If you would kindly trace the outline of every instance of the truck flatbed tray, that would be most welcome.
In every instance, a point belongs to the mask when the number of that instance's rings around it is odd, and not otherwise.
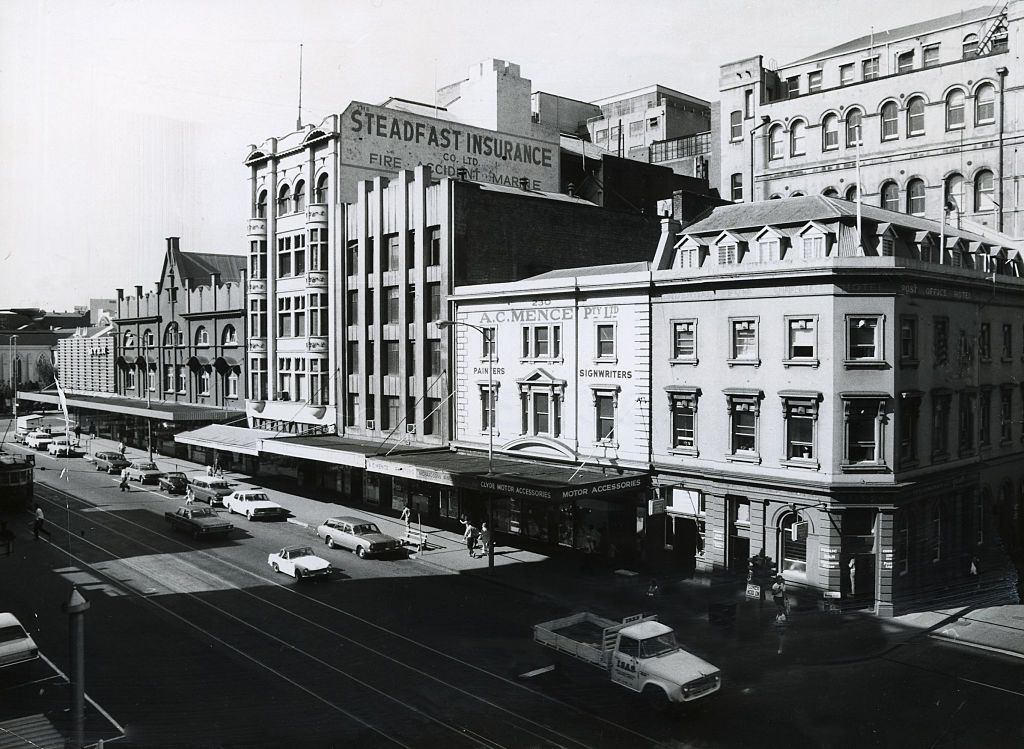
[[[603,640],[604,628],[594,621],[580,621],[566,626],[553,629],[559,635],[567,637],[574,640],[596,646],[600,646]]]

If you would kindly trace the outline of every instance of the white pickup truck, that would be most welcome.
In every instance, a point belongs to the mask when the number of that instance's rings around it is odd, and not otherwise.
[[[608,671],[611,681],[640,694],[654,707],[663,707],[673,703],[684,703],[709,695],[721,687],[721,676],[718,668],[679,647],[672,629],[657,621],[657,616],[640,614],[624,618],[621,623],[587,612],[582,612],[564,618],[534,625],[534,639],[539,643]]]

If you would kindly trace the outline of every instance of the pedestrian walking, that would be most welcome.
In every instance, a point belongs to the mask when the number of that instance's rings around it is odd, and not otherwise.
[[[852,556],[848,562],[848,568],[850,591],[851,598],[856,595],[856,559]]]
[[[478,529],[467,519],[463,519],[461,522],[465,525],[464,538],[469,556],[473,558],[478,536]]]
[[[782,575],[778,574],[771,589],[773,600],[776,606],[776,620],[785,620],[788,614],[788,610],[786,600],[786,594],[785,581]]]
[[[491,532],[487,523],[482,523],[482,524],[479,536],[479,542],[481,551],[480,556],[482,557],[487,555],[492,541]]]
[[[655,597],[659,592],[659,585],[656,579],[651,579],[650,583],[646,593],[647,597]]]
[[[973,580],[975,589],[976,590],[980,588],[980,560],[976,555],[972,557],[969,568],[969,574]]]
[[[45,518],[42,508],[36,503],[35,508],[33,528],[34,540],[39,540],[39,536],[41,533],[46,536],[47,540],[50,540],[51,534],[45,527]]]
[[[189,505],[193,504],[194,500],[194,494],[190,485],[186,490],[185,499],[185,504]]]
[[[122,440],[119,444],[118,449],[119,453],[123,458],[124,456],[126,451],[126,447],[123,441]]]
[[[126,468],[121,471],[121,477],[119,486],[121,491],[123,492],[127,491],[130,492],[129,483],[128,473],[128,469]]]
[[[81,429],[80,427],[77,423],[73,429],[76,440],[79,440],[81,435]]]
[[[401,513],[400,518],[404,522],[407,532],[410,527],[411,514],[411,510],[408,504],[406,504]]]

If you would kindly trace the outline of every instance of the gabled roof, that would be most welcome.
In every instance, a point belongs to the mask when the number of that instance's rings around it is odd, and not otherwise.
[[[859,50],[872,45],[877,49],[902,40],[922,35],[960,24],[973,22],[997,15],[996,9],[1001,3],[979,7],[888,30],[876,31],[787,64],[783,68]]]
[[[219,273],[221,282],[240,282],[242,270],[246,268],[247,260],[246,256],[214,253],[203,253],[181,252],[178,270],[182,278],[189,278],[197,285],[209,285],[211,273]]]

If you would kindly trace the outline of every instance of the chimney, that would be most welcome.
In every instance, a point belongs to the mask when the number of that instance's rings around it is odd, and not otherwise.
[[[124,298],[124,289],[122,288],[118,288],[117,290],[116,288],[117,296],[117,300],[121,302]]]
[[[661,218],[661,233],[658,244],[653,265],[653,270],[664,270],[670,267],[677,238],[682,229],[681,223],[670,216]]]
[[[179,237],[167,237],[166,239],[168,251],[179,251]]]
[[[136,285],[135,287],[136,293],[136,297],[137,297],[141,298],[143,294],[143,286],[141,285]]]
[[[211,288],[216,288],[220,284],[220,280],[221,274],[218,272],[212,272],[211,275]]]

